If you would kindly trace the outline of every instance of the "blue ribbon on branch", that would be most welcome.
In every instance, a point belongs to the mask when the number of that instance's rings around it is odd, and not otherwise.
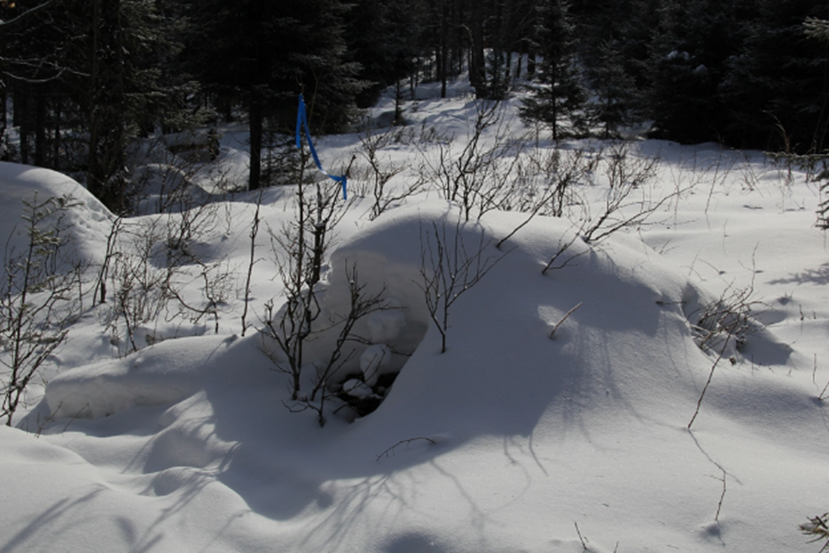
[[[343,199],[347,200],[347,179],[346,175],[336,176],[329,173],[323,168],[320,161],[312,140],[307,120],[306,107],[302,93],[300,93],[296,127],[296,145],[298,149],[302,149],[301,138],[303,126],[306,140],[316,165],[320,171],[334,181],[341,183],[343,194]]]

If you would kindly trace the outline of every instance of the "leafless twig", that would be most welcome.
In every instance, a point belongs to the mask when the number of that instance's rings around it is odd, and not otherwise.
[[[568,311],[562,318],[559,322],[555,324],[555,325],[550,333],[549,338],[554,340],[555,334],[559,327],[563,324],[565,320],[579,308],[582,306],[583,302],[579,302],[579,303]]]
[[[435,445],[437,442],[431,438],[423,437],[417,437],[413,438],[402,440],[391,446],[375,457],[377,461],[385,457],[394,455],[395,449],[402,445],[408,445],[413,442],[418,441],[425,441],[431,445]]]
[[[589,547],[588,544],[588,540],[582,534],[578,526],[577,522],[574,522],[575,527],[580,541],[583,548],[583,551],[588,551]]]
[[[241,330],[241,336],[244,337],[247,329],[247,324],[246,322],[250,299],[250,291],[253,268],[256,262],[255,254],[256,244],[256,240],[258,233],[260,221],[260,211],[262,199],[262,191],[257,197],[256,207],[251,228],[250,236],[250,252],[248,268],[246,276],[243,312],[241,318],[242,329]]]

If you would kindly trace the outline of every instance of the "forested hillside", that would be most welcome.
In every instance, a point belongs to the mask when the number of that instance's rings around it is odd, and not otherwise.
[[[502,99],[517,90],[529,91],[521,114],[554,137],[595,135],[613,138],[628,129],[684,143],[715,141],[727,146],[799,154],[819,154],[825,150],[829,120],[829,43],[814,35],[815,21],[829,18],[829,5],[821,0],[580,0],[485,0],[350,0],[242,0],[232,3],[209,0],[4,0],[0,5],[0,32],[3,159],[65,171],[80,180],[114,212],[130,211],[129,189],[132,139],[239,121],[250,126],[251,160],[247,186],[253,190],[279,180],[267,166],[280,156],[295,120],[297,95],[304,92],[314,132],[339,132],[360,123],[359,110],[373,104],[385,87],[395,87],[401,101],[422,81],[439,82],[445,96],[447,82],[467,77],[479,98]],[[393,122],[404,123],[398,111]]]

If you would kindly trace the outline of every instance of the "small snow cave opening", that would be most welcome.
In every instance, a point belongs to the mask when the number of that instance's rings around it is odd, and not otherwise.
[[[320,310],[314,324],[314,337],[304,350],[304,365],[317,368],[317,378],[321,377],[319,367],[330,367],[333,351],[337,354],[337,370],[326,377],[327,398],[336,399],[329,407],[341,418],[350,422],[374,412],[388,397],[399,374],[425,337],[431,321],[421,287],[417,283],[423,278],[418,266],[410,263],[393,262],[380,253],[363,250],[336,251],[330,260],[324,284],[317,289],[315,300]],[[340,343],[343,324],[353,309],[354,277],[358,275],[360,294],[368,298],[377,297],[382,299],[382,307],[363,316],[354,322],[345,341]]]
[[[344,403],[338,410],[338,415],[347,420],[352,421],[374,412],[388,396],[396,379],[410,357],[423,339],[428,327],[426,322],[413,316],[412,310],[398,299],[390,299],[391,309],[373,313],[360,323],[362,335],[368,342],[360,351],[355,351],[353,357],[357,361],[344,368],[335,385],[336,396]]]

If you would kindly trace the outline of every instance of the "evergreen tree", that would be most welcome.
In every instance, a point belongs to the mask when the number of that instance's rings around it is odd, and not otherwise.
[[[167,19],[155,8],[159,3],[146,0],[94,0],[91,5],[73,0],[77,4],[75,13],[90,26],[91,49],[89,83],[76,83],[80,88],[78,98],[89,114],[88,124],[90,139],[87,187],[114,212],[129,211],[126,195],[127,146],[136,136],[147,136],[158,127],[179,130],[203,122],[188,95],[197,90],[199,86],[185,80],[186,76],[178,71],[177,56],[181,47],[176,37],[177,30],[172,18]]]
[[[89,152],[89,167],[87,173],[87,188],[114,212],[119,213],[124,209],[126,181],[124,172],[125,158],[125,109],[123,29],[121,25],[121,0],[93,0],[91,25],[92,29],[91,87],[89,127],[90,131]]]
[[[726,107],[719,93],[720,87],[727,77],[728,67],[727,62],[734,53],[739,50],[741,37],[735,31],[735,2],[727,3],[720,0],[679,0],[666,3],[660,13],[660,23],[651,45],[651,66],[650,116],[654,121],[656,136],[689,143],[713,140],[721,141],[727,114]]]
[[[823,180],[821,187],[821,191],[823,198],[818,209],[818,226],[824,230],[829,229],[829,167],[827,167],[829,159],[829,149],[819,153],[813,154],[814,158],[812,162],[816,164],[819,162],[822,164],[822,170],[817,176],[817,180]],[[805,22],[806,30],[806,35],[811,38],[820,41],[825,45],[829,44],[829,20],[818,19],[813,17],[808,17]]]
[[[124,23],[124,47],[129,54],[125,61],[128,131],[130,135],[147,136],[160,128],[162,132],[177,132],[206,124],[211,113],[200,105],[201,85],[190,72],[181,55],[184,47],[185,36],[192,32],[192,21],[181,5],[175,2],[163,2],[142,0],[122,0],[122,19]]]
[[[0,61],[0,93],[4,131],[6,123],[6,97],[12,96],[14,108],[14,125],[18,127],[20,139],[19,157],[8,151],[4,152],[4,158],[54,168],[61,168],[59,156],[62,119],[72,110],[67,101],[70,91],[77,88],[72,84],[88,73],[88,66],[83,60],[87,57],[85,47],[78,48],[78,42],[85,42],[84,33],[78,30],[77,22],[70,12],[71,2],[67,1],[59,4],[24,2],[10,2],[0,5],[0,17],[4,22],[0,28],[0,47],[4,53]],[[80,50],[84,56],[77,56]]]
[[[806,28],[806,35],[817,40],[829,41],[829,20],[824,20],[811,16],[806,18],[804,25]]]
[[[162,18],[156,9],[157,3],[144,0],[95,1],[63,0],[59,2],[33,3],[15,3],[13,10],[23,10],[12,25],[0,27],[0,37],[7,55],[4,82],[13,94],[15,112],[21,132],[21,161],[69,170],[85,167],[88,188],[115,212],[125,210],[125,149],[134,136],[152,132],[156,125],[175,120],[180,124],[192,118],[192,105],[185,101],[175,101],[180,94],[181,73],[174,70],[177,52],[169,19]],[[61,135],[64,128],[76,129],[75,136],[89,136],[88,148],[68,148]],[[87,151],[83,159],[68,157],[66,152]],[[34,134],[34,148],[29,144]]]
[[[612,135],[619,126],[646,119],[646,91],[649,83],[648,62],[651,40],[658,22],[660,0],[590,0],[578,3],[578,10],[573,12],[577,23],[577,34],[581,37],[579,51],[580,59],[584,66],[594,98],[590,105],[591,119],[603,126],[603,134]]]
[[[645,111],[643,104],[645,100],[644,92],[648,87],[650,80],[649,62],[655,30],[658,26],[660,9],[663,0],[618,0],[617,19],[626,23],[620,30],[620,47],[626,73],[633,77],[637,88],[642,91],[639,95],[639,112],[644,115]]]
[[[567,0],[545,0],[539,11],[539,25],[536,30],[537,49],[542,59],[537,69],[536,82],[528,86],[531,94],[523,103],[520,113],[525,120],[540,121],[549,125],[552,132],[552,139],[557,140],[563,133],[566,120],[569,125],[569,132],[580,131],[583,124],[583,111],[585,95],[577,69],[574,33],[574,27],[570,20],[568,12],[569,6]]]
[[[785,151],[789,153],[806,153],[821,152],[827,145],[827,127],[829,123],[829,43],[812,41],[804,32],[804,22],[808,17],[828,18],[829,6],[822,0],[795,0],[784,2],[769,0],[759,0],[759,16],[749,30],[749,35],[741,52],[731,60],[729,80],[723,84],[721,91],[729,106],[728,138],[733,145]]]
[[[190,37],[187,56],[200,80],[216,94],[241,100],[247,108],[251,134],[250,144],[251,154],[249,186],[253,190],[260,186],[262,150],[266,119],[278,131],[290,132],[295,121],[298,94],[303,92],[308,103],[310,124],[317,133],[343,130],[355,114],[355,97],[365,86],[356,77],[360,64],[347,61],[343,19],[349,7],[339,0],[284,0],[277,3],[264,0],[243,0],[231,4],[217,0],[198,2],[191,0],[191,12],[200,31]]]
[[[626,72],[621,51],[621,45],[619,41],[610,40],[600,46],[595,65],[589,68],[588,73],[591,87],[594,96],[589,105],[590,118],[592,123],[601,125],[603,138],[618,137],[620,128],[630,124],[633,120],[633,115],[636,98],[636,88],[634,78]]]
[[[398,83],[400,79],[407,77],[415,68],[415,61],[420,52],[420,38],[423,33],[425,6],[422,0],[415,0],[406,4],[392,0],[359,0],[348,14],[347,31],[349,59],[360,64],[359,78],[367,83],[366,87],[357,97],[358,106],[365,108],[373,105],[377,100],[382,90]]]
[[[485,13],[486,3],[482,2],[475,2],[470,8],[469,19],[465,24],[468,30],[470,44],[469,67],[469,73],[470,83],[475,90],[477,98],[485,98],[487,95],[487,90],[485,44],[484,23],[486,18]],[[441,97],[445,97],[444,93]]]
[[[504,44],[506,52],[519,54],[518,63],[513,67],[513,57],[508,55],[505,70],[505,75],[513,75],[514,79],[522,78],[522,60],[525,56],[529,65],[530,46],[533,38],[536,24],[536,0],[515,0],[505,3],[506,17]]]
[[[485,27],[487,40],[490,47],[486,56],[486,82],[484,88],[477,96],[495,100],[501,100],[505,98],[510,84],[509,74],[506,70],[507,62],[511,55],[508,45],[508,33],[509,15],[505,0],[494,0],[492,7],[492,14],[489,20],[489,26]]]

